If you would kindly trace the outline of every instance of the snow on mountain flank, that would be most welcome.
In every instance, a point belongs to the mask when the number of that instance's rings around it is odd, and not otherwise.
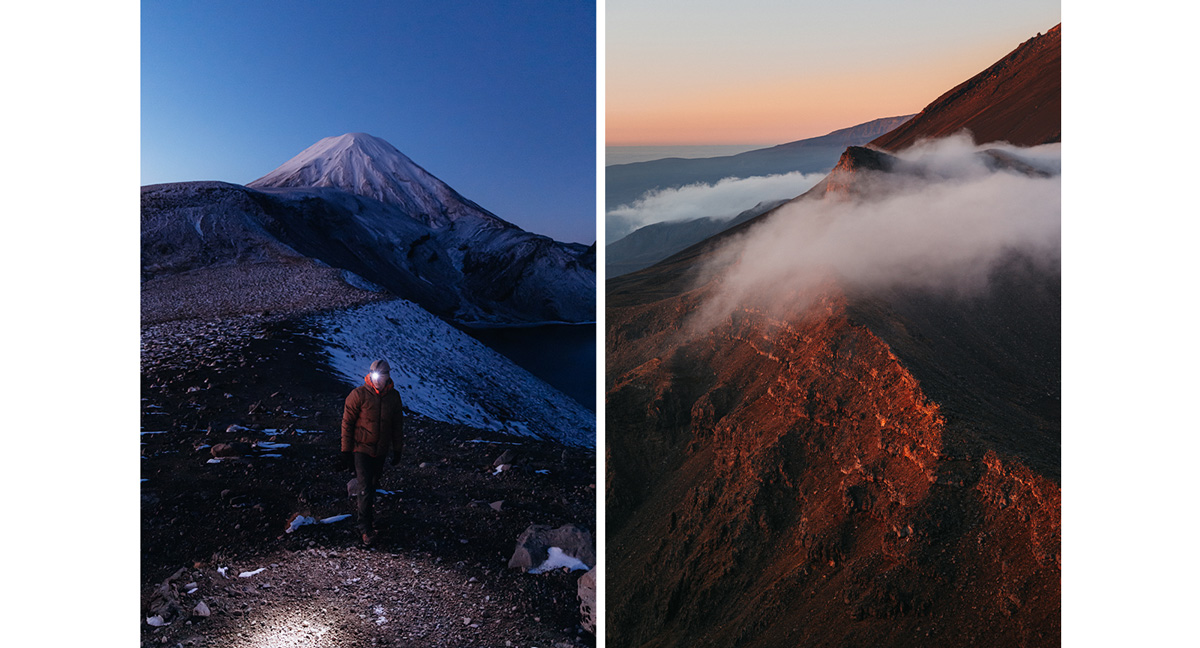
[[[251,188],[333,187],[399,207],[412,216],[435,228],[444,227],[468,214],[492,219],[496,217],[460,195],[453,189],[418,165],[385,140],[363,133],[348,133],[340,136],[321,139],[267,175],[248,184]]]
[[[195,271],[221,276],[223,285],[235,284],[232,274],[266,276],[250,266],[308,263],[345,273],[338,279],[329,272],[306,272],[308,278],[320,273],[323,290],[292,290],[314,305],[311,294],[385,291],[412,301],[439,317],[473,325],[502,326],[549,322],[582,322],[595,320],[595,253],[583,245],[561,242],[526,231],[499,218],[457,193],[383,140],[360,132],[322,139],[274,171],[246,187],[225,183],[199,182],[149,186],[142,189],[142,259],[143,303],[172,305],[164,316],[178,316],[178,301],[168,276]],[[235,285],[222,292],[222,303],[232,310],[247,297],[255,298],[249,310],[278,309]],[[195,279],[187,278],[190,292],[196,292]]]
[[[352,387],[361,384],[371,361],[382,358],[390,363],[393,382],[408,409],[431,418],[516,435],[552,439],[567,445],[593,447],[595,443],[595,417],[581,405],[489,348],[406,300],[393,300],[315,316],[309,320],[322,328],[330,367]]]

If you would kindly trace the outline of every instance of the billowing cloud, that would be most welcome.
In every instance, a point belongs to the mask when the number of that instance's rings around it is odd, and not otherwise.
[[[833,279],[853,289],[866,290],[900,286],[946,291],[969,292],[985,286],[994,267],[1015,252],[1046,263],[1058,261],[1061,238],[1061,157],[1059,144],[1024,149],[1007,145],[976,147],[964,136],[921,144],[898,155],[904,162],[904,173],[872,174],[854,179],[869,190],[850,200],[811,200],[785,205],[768,220],[728,244],[705,276],[721,275],[720,289],[693,323],[703,328],[716,323],[740,306],[774,309],[793,308],[826,280]],[[1007,164],[989,164],[998,154]]]
[[[651,191],[633,203],[620,206],[606,212],[606,234],[608,242],[612,242],[639,228],[653,223],[703,218],[730,219],[761,202],[793,198],[805,192],[823,178],[823,174],[806,174],[796,172],[787,174],[723,179],[714,184],[698,183],[676,188]]]

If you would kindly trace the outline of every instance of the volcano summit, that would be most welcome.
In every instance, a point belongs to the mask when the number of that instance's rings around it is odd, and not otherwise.
[[[526,232],[465,198],[383,140],[360,132],[322,139],[269,174],[245,186],[215,182],[191,182],[147,186],[142,189],[143,321],[160,321],[190,316],[197,300],[175,298],[180,286],[212,286],[207,307],[230,313],[342,305],[349,293],[382,291],[414,301],[432,313],[463,324],[496,326],[594,321],[595,259],[592,248]]]
[[[432,228],[440,229],[462,217],[474,217],[511,226],[462,196],[414,162],[386,141],[365,133],[350,133],[322,139],[265,176],[248,184],[252,188],[285,188],[330,187],[375,200],[397,208]]]

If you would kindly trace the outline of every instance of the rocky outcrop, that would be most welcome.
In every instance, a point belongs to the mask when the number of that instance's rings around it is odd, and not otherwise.
[[[605,198],[608,209],[633,202],[651,190],[677,187],[697,183],[715,183],[726,178],[741,178],[798,172],[805,173],[824,173],[835,163],[840,153],[848,146],[860,146],[894,129],[910,119],[912,114],[878,119],[823,135],[729,156],[702,158],[671,158],[606,166],[606,172]]]
[[[1058,486],[1011,455],[977,454],[960,417],[952,422],[889,344],[852,318],[851,302],[832,288],[800,318],[779,320],[745,309],[704,337],[681,341],[677,327],[701,296],[687,295],[656,304],[652,320],[633,307],[609,312],[610,329],[629,351],[616,353],[621,370],[608,387],[610,486],[609,587],[624,594],[609,605],[608,629],[612,645],[777,645],[789,643],[840,645],[862,641],[884,645],[964,645],[974,640],[997,646],[1055,640],[1058,632]],[[996,428],[979,416],[989,435],[1024,433]]]
[[[829,197],[837,199],[847,199],[878,192],[878,188],[870,185],[868,178],[895,177],[895,172],[903,170],[906,166],[899,158],[887,153],[863,147],[849,147],[843,153],[838,162],[828,175],[805,195],[809,197]],[[886,176],[876,174],[891,174]]]
[[[588,530],[573,524],[569,524],[554,528],[544,525],[531,525],[518,537],[515,550],[508,564],[509,568],[525,571],[535,570],[543,566],[551,556],[553,549],[557,549],[558,553],[574,559],[584,564],[589,569],[594,567],[596,563],[595,551],[591,534]]]

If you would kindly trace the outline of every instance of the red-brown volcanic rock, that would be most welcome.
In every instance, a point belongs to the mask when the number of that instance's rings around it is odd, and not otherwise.
[[[989,436],[1022,435],[990,425],[988,405],[959,409],[954,424],[885,341],[852,318],[853,305],[832,285],[801,317],[778,321],[761,312],[742,310],[708,334],[688,339],[681,334],[688,316],[709,292],[708,286],[653,303],[610,307],[608,412],[610,589],[609,640],[615,646],[846,645],[1054,645],[1059,636],[1059,486],[987,440]]]
[[[977,143],[1000,141],[1026,146],[1061,141],[1061,23],[1044,34],[1030,39],[992,66],[942,95],[915,117],[894,130],[871,141],[870,146],[896,151],[914,144],[918,139],[945,136],[966,128],[972,132]]]
[[[672,256],[658,265],[608,281],[607,322],[607,639],[611,646],[1055,646],[1060,642],[1059,329],[1059,270],[1015,255],[1002,265],[982,295],[938,295],[911,289],[860,295],[831,278],[789,316],[742,306],[708,330],[693,330],[690,318],[722,289],[722,244],[772,216],[768,214]],[[904,173],[891,155],[853,148],[826,180],[798,200],[854,198],[864,173]],[[1023,70],[1017,50],[995,74]],[[947,123],[930,106],[925,123]]]

